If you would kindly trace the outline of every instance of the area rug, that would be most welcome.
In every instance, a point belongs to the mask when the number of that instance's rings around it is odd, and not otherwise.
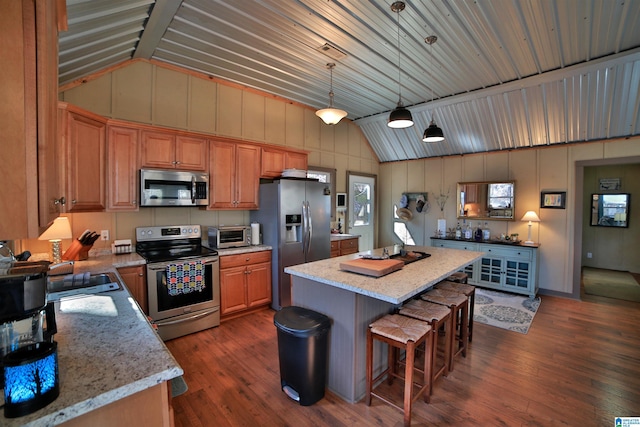
[[[476,287],[474,313],[474,322],[481,323],[500,328],[525,334],[528,332],[541,301],[540,296],[532,299],[526,296],[484,289]]]
[[[640,302],[640,285],[630,273],[621,271],[609,270],[587,267],[583,267],[582,272],[582,281],[584,288],[584,292],[587,294],[630,301]]]

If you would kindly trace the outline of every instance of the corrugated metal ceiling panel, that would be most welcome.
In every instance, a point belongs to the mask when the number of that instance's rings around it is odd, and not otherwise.
[[[494,1],[433,0],[408,0],[404,11],[398,15],[390,10],[391,0],[261,0],[230,2],[223,0],[68,0],[69,31],[60,35],[60,82],[62,86],[133,57],[151,58],[250,87],[320,109],[328,104],[329,76],[324,64],[334,61],[334,104],[357,121],[381,161],[498,150],[639,134],[639,111],[637,50],[640,45],[640,1],[581,0],[571,1],[533,0]],[[410,106],[416,125],[408,130],[390,130],[386,125],[388,112],[395,107],[400,91],[404,104]],[[425,145],[420,139],[432,116],[448,138],[445,143]],[[327,42],[347,55],[335,61],[316,50]],[[144,48],[135,53],[147,23],[153,21],[151,37],[145,37]],[[621,53],[613,63],[603,62],[598,69],[591,66],[595,59]],[[423,39],[434,33],[440,40],[429,47]],[[551,74],[552,78],[534,79]]]

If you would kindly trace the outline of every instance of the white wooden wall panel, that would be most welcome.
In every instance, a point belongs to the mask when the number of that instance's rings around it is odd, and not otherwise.
[[[218,126],[217,133],[226,136],[238,138],[242,138],[242,113],[243,91],[234,87],[223,85],[218,85],[218,105],[222,107],[217,109],[217,122]]]
[[[193,131],[214,134],[217,128],[216,124],[217,100],[217,84],[198,78],[190,77],[189,82],[189,99],[188,122],[188,129]]]
[[[261,141],[265,141],[265,98],[258,94],[244,90],[242,97],[242,138],[250,140]]]
[[[156,125],[184,129],[188,127],[188,112],[189,76],[186,74],[160,67],[155,67],[155,75],[153,93],[152,122]]]
[[[113,110],[112,117],[115,118],[145,123],[152,123],[152,98],[154,69],[148,64],[140,62],[136,62],[128,66],[114,71],[113,76]]]
[[[281,101],[266,97],[265,102],[264,120],[265,132],[264,139],[266,143],[277,145],[284,145],[287,143],[286,136],[286,113],[285,104]]]

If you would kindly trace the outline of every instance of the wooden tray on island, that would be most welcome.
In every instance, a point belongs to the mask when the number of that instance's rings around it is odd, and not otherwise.
[[[365,275],[375,277],[380,277],[401,269],[405,266],[404,262],[400,260],[388,259],[364,259],[360,258],[342,262],[340,264],[340,269],[346,271]]]

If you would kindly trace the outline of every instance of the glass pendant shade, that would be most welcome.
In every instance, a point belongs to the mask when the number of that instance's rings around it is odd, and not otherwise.
[[[338,123],[343,118],[348,114],[346,111],[334,108],[330,106],[330,107],[316,111],[316,115],[322,119],[324,123],[330,125],[334,125]]]
[[[396,129],[411,127],[414,123],[412,117],[411,112],[407,109],[399,102],[397,107],[390,113],[388,121],[388,127]]]
[[[330,71],[331,80],[330,81],[329,106],[323,109],[317,110],[315,114],[322,119],[325,124],[330,125],[334,125],[338,123],[343,118],[349,114],[345,111],[340,109],[334,108],[333,103],[334,94],[333,89],[333,68],[335,67],[335,63],[329,63],[325,65]]]
[[[432,119],[428,128],[425,130],[422,141],[429,143],[439,142],[444,140],[444,137],[442,129],[438,127]]]

